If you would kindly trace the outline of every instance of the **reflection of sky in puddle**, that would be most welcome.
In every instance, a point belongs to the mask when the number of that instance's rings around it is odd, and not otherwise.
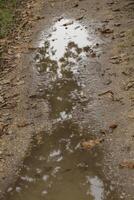
[[[57,120],[57,122],[67,120],[72,118],[72,115],[71,114],[67,114],[64,110],[63,112],[58,113],[60,114],[60,116]]]
[[[102,200],[104,196],[104,186],[102,181],[96,176],[94,177],[90,178],[92,177],[87,177],[87,183],[88,181],[90,185],[90,189],[89,194],[91,193],[93,196],[95,200]]]
[[[50,152],[50,154],[48,158],[48,161],[53,161],[60,162],[63,158],[61,154],[61,151],[59,150],[52,150],[54,151]]]
[[[88,48],[94,42],[93,38],[89,38],[88,32],[87,32],[86,28],[82,26],[79,22],[75,22],[71,20],[67,19],[60,19],[62,20],[56,22],[52,28],[51,32],[47,38],[43,40],[43,37],[39,46],[44,48],[45,49],[43,57],[41,60],[43,64],[43,61],[46,65],[46,72],[49,73],[53,73],[51,80],[56,83],[57,80],[66,80],[66,83],[62,82],[60,88],[54,88],[57,90],[55,95],[51,96],[51,103],[53,110],[52,108],[52,113],[57,115],[56,118],[57,118],[57,122],[64,121],[72,118],[71,109],[72,109],[73,101],[67,100],[69,97],[70,93],[78,87],[81,87],[81,83],[79,83],[77,79],[80,71],[80,67],[82,66],[81,61],[81,60],[84,61],[86,57],[86,53],[88,53],[83,49],[86,47]],[[50,65],[52,61],[53,65],[51,67]],[[61,104],[57,102],[58,99],[61,103]],[[58,93],[58,97],[61,99],[56,98]],[[52,92],[53,95],[55,92]],[[57,105],[55,104],[58,103]],[[55,113],[54,111],[55,108]]]
[[[63,78],[62,69],[66,62],[68,62],[72,65],[70,70],[73,74],[77,74],[79,70],[79,64],[80,60],[85,60],[89,54],[89,49],[90,51],[91,49],[90,54],[96,43],[100,43],[100,39],[90,32],[81,24],[77,21],[70,19],[62,19],[60,20],[59,20],[54,24],[50,30],[50,34],[47,36],[44,34],[41,35],[38,44],[39,47],[45,47],[47,50],[45,54],[46,58],[49,57],[49,59],[53,61],[57,61],[57,70],[56,68],[58,78]],[[46,71],[49,72],[52,70],[48,67],[47,67]]]
[[[49,179],[49,175],[43,175],[42,180],[43,178],[44,183],[45,182]]]
[[[79,48],[82,48],[88,45],[92,45],[94,43],[94,39],[89,37],[87,30],[82,25],[77,22],[75,22],[72,20],[66,19],[62,19],[54,24],[52,31],[50,35],[47,40],[50,42],[50,55],[51,59],[58,60],[64,55],[66,48],[69,42],[73,42],[78,45]],[[39,45],[40,47],[44,46],[44,38],[43,38]]]

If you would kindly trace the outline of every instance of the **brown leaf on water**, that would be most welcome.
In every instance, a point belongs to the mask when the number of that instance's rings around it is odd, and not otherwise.
[[[118,124],[114,123],[112,124],[110,124],[109,127],[111,129],[116,129],[118,126]]]
[[[98,28],[98,32],[99,31],[103,34],[110,34],[114,32],[112,29],[104,27],[100,28]]]
[[[86,150],[90,150],[96,146],[96,145],[100,144],[103,140],[104,139],[97,139],[93,140],[90,140],[81,142],[81,144],[82,148]]]
[[[132,161],[124,161],[119,164],[120,168],[125,168],[134,169],[134,161],[130,160]]]

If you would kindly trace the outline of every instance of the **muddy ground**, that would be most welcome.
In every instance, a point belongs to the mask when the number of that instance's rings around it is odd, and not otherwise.
[[[117,194],[115,197],[112,191],[109,196],[104,197],[104,199],[121,199],[132,200],[134,195],[134,175],[133,171],[134,167],[134,94],[134,66],[133,68],[134,37],[133,20],[134,2],[129,0],[92,1],[88,0],[70,1],[71,0],[51,1],[47,0],[43,2],[36,2],[31,8],[37,15],[38,20],[33,23],[32,27],[27,29],[18,43],[13,47],[15,54],[15,58],[10,66],[8,65],[1,71],[0,78],[0,112],[1,116],[0,121],[0,186],[1,194],[9,192],[11,187],[18,178],[25,157],[30,154],[33,143],[41,143],[46,132],[53,133],[53,124],[58,123],[56,122],[57,112],[61,113],[61,121],[71,120],[76,123],[78,128],[82,134],[78,141],[100,138],[104,142],[99,143],[95,146],[93,152],[99,145],[99,151],[101,159],[99,163],[101,172],[102,179],[112,185]],[[52,84],[51,76],[44,75],[44,70],[40,64],[43,60],[47,64],[56,64],[52,61],[58,58],[49,59],[38,57],[39,53],[44,55],[47,51],[46,47],[42,50],[45,41],[54,40],[53,34],[56,30],[55,23],[60,23],[67,29],[74,24],[76,29],[82,26],[89,38],[87,42],[82,36],[84,32],[81,32],[76,43],[72,40],[67,44],[69,49],[76,48],[77,56],[73,57],[78,64],[79,69],[74,69],[75,76],[70,75],[72,80],[76,79],[81,84],[72,83],[71,87],[78,90],[72,99],[71,104],[67,101],[67,112],[63,112],[55,110],[58,106],[55,98],[58,87],[55,82]],[[64,67],[66,61],[65,57],[72,58],[72,54],[64,54],[61,61]],[[57,71],[58,80],[61,79],[61,71]],[[81,62],[81,53],[87,58]],[[62,97],[72,98],[65,93]],[[64,91],[73,90],[64,87]],[[80,41],[83,47],[78,47]],[[61,107],[65,108],[65,105],[61,103]],[[52,51],[52,56],[56,55]],[[25,9],[29,10],[30,6]],[[62,53],[60,48],[59,54]],[[11,52],[8,53],[9,58]],[[30,19],[32,22],[33,16]],[[4,198],[9,200],[9,197]],[[61,35],[55,36],[62,37]]]

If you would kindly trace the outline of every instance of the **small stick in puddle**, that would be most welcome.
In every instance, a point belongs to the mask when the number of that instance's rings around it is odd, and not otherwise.
[[[83,19],[85,17],[83,16],[79,17],[75,20],[78,21],[79,21]]]
[[[97,145],[104,141],[105,140],[101,138],[101,139],[90,140],[81,142],[81,147],[85,150],[90,150],[96,146]]]
[[[63,24],[63,26],[66,26],[74,24],[73,23],[73,21]]]
[[[100,96],[100,97],[108,94],[109,96],[109,93],[112,100],[113,102],[114,100],[114,92],[110,90],[109,90],[107,91],[106,91],[97,95],[99,96]]]
[[[106,91],[97,95],[101,96],[105,95],[109,93],[113,95],[115,94],[110,90]]]

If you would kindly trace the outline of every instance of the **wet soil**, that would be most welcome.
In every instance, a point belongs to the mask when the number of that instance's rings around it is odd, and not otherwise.
[[[18,101],[17,114],[8,134],[3,136],[1,156],[3,152],[2,162],[1,189],[2,193],[6,189],[5,199],[52,199],[93,199],[97,200],[106,199],[116,200],[121,199],[132,200],[134,195],[133,190],[134,177],[133,174],[133,162],[134,150],[133,139],[134,117],[133,98],[134,92],[133,88],[134,84],[133,55],[134,41],[133,18],[133,7],[134,5],[132,1],[97,1],[91,2],[87,0],[72,2],[67,0],[65,1],[45,1],[40,12],[41,18],[40,22],[34,26],[32,40],[27,52],[20,56],[20,63],[18,69],[19,78],[17,83],[20,87],[21,95]],[[90,141],[90,145],[93,144],[93,148],[82,148],[82,141]],[[15,184],[11,184],[18,176],[17,168],[21,165],[20,176]],[[29,155],[21,166],[22,157],[23,159],[27,151]],[[3,149],[8,154],[5,159]],[[95,143],[96,139],[102,142]],[[32,145],[29,150],[30,141]]]

